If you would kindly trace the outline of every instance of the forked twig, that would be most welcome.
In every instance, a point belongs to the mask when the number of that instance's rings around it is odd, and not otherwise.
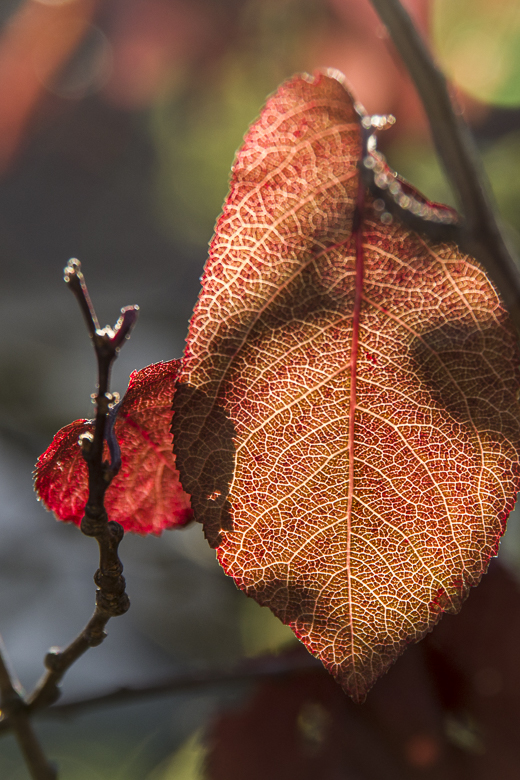
[[[520,333],[520,271],[495,215],[489,186],[469,131],[462,118],[455,113],[448,91],[445,77],[435,64],[430,53],[407,12],[398,0],[370,0],[387,29],[415,85],[428,117],[435,145],[439,156],[456,195],[464,218],[460,233],[460,242],[463,249],[481,261],[497,286],[516,327]]]
[[[30,713],[20,685],[13,671],[9,669],[6,650],[0,637],[0,680],[1,714],[0,725],[8,724],[13,731],[30,773],[33,780],[56,780],[57,774],[55,767],[49,763],[37,738],[30,721]]]
[[[94,696],[71,701],[51,707],[45,713],[46,717],[65,717],[82,713],[86,710],[106,706],[114,706],[160,696],[166,696],[185,691],[225,685],[256,682],[260,680],[297,675],[308,672],[324,672],[321,662],[298,648],[298,652],[285,655],[263,656],[246,661],[233,668],[213,669],[185,672],[169,678],[135,687],[127,686]]]
[[[65,269],[65,278],[79,302],[95,349],[98,367],[98,384],[95,398],[96,410],[94,434],[84,434],[79,442],[88,468],[89,493],[81,528],[83,534],[97,538],[100,554],[100,565],[93,578],[97,586],[95,611],[85,628],[66,648],[51,648],[45,658],[46,671],[31,694],[25,698],[15,676],[9,669],[3,646],[0,641],[0,683],[1,705],[0,731],[13,730],[33,780],[57,780],[57,771],[47,760],[32,728],[30,717],[34,711],[50,705],[59,698],[61,680],[68,669],[86,650],[100,644],[106,636],[104,629],[110,618],[126,613],[130,605],[125,589],[122,564],[118,556],[118,546],[124,535],[123,529],[118,523],[109,522],[104,505],[105,492],[120,466],[117,442],[112,432],[113,419],[109,422],[110,411],[117,406],[117,398],[109,393],[110,370],[122,345],[128,337],[138,315],[138,306],[127,307],[121,310],[121,316],[114,327],[101,329],[86,287],[80,264],[77,260],[71,260]],[[104,441],[109,436],[111,461],[104,460]]]
[[[84,434],[80,439],[82,454],[87,464],[89,493],[81,528],[83,534],[97,538],[100,554],[100,565],[93,578],[97,586],[95,611],[83,631],[65,648],[51,648],[45,658],[46,671],[30,695],[24,698],[21,687],[8,666],[3,646],[0,641],[0,688],[1,700],[0,731],[14,730],[29,771],[34,780],[57,780],[57,771],[47,760],[32,728],[30,717],[34,711],[50,705],[59,698],[61,680],[68,669],[86,650],[100,644],[106,636],[104,629],[110,618],[126,613],[130,605],[125,589],[122,564],[118,556],[118,548],[125,532],[118,523],[109,522],[104,505],[105,492],[121,466],[118,446],[112,431],[118,397],[108,393],[111,367],[137,319],[138,306],[121,309],[121,316],[115,326],[101,329],[86,287],[80,264],[77,260],[71,260],[65,269],[65,279],[75,295],[85,318],[88,330],[94,346],[98,365],[98,384],[95,398],[96,414],[93,434]],[[109,438],[110,461],[104,460],[104,441]]]
[[[94,578],[97,587],[95,612],[84,629],[65,649],[51,648],[45,659],[46,671],[26,701],[30,712],[49,705],[59,698],[59,684],[66,671],[89,648],[99,645],[106,636],[104,630],[110,618],[124,614],[131,604],[125,591],[125,580],[122,574],[123,566],[118,556],[118,546],[124,535],[123,529],[118,523],[109,522],[104,505],[105,492],[121,464],[104,460],[104,445],[107,429],[107,420],[111,408],[117,399],[109,393],[110,371],[121,347],[137,320],[138,306],[127,307],[121,310],[121,316],[114,327],[101,329],[87,290],[80,264],[77,260],[71,260],[65,269],[65,280],[78,300],[86,321],[89,334],[92,339],[98,364],[98,384],[95,398],[96,412],[94,434],[81,437],[82,454],[88,466],[89,480],[89,493],[81,528],[85,535],[97,538],[100,554],[100,564]]]

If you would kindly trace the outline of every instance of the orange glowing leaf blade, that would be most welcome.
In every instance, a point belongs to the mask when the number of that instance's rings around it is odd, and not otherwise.
[[[366,196],[362,229],[353,229],[361,140],[359,120],[348,92],[336,77],[294,77],[277,91],[249,131],[234,164],[230,192],[216,228],[174,400],[174,450],[182,484],[191,495],[194,513],[224,568],[242,590],[275,611],[357,701],[407,646],[431,629],[444,611],[457,611],[471,586],[478,583],[497,547],[520,484],[520,427],[518,354],[515,335],[497,293],[479,264],[452,244],[436,244],[397,223],[383,224],[371,196]]]

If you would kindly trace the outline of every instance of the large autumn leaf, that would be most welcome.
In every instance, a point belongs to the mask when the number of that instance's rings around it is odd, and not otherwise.
[[[191,326],[174,402],[174,452],[184,488],[191,494],[193,510],[226,571],[249,596],[274,610],[357,701],[407,646],[430,630],[444,612],[457,612],[472,585],[477,584],[495,552],[519,487],[520,411],[516,397],[520,381],[515,335],[497,293],[480,265],[452,244],[437,244],[385,218],[367,194],[362,224],[353,224],[358,188],[358,162],[362,148],[359,118],[348,93],[338,78],[322,74],[314,78],[297,76],[279,89],[250,130],[234,164],[229,196],[217,226]]]
[[[131,374],[128,388],[119,408],[114,426],[114,432],[120,446],[121,468],[108,488],[105,503],[109,519],[119,522],[125,530],[141,534],[159,534],[165,529],[184,525],[192,519],[189,498],[182,489],[172,450],[172,439],[170,431],[172,397],[179,366],[178,360],[151,365]],[[94,430],[94,421],[80,419],[59,430],[48,449],[39,458],[35,468],[35,490],[47,509],[54,511],[57,519],[80,525],[88,496],[88,472],[78,442],[80,435]],[[110,454],[106,446],[107,460]]]

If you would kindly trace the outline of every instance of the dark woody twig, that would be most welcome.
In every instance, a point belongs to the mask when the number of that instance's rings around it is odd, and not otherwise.
[[[116,398],[109,393],[109,384],[111,367],[137,318],[138,306],[126,307],[114,328],[101,329],[86,288],[80,264],[77,260],[71,260],[65,270],[65,279],[80,303],[95,350],[98,364],[98,385],[96,397],[96,415],[93,435],[85,434],[81,440],[82,453],[88,467],[89,477],[89,493],[81,528],[84,534],[96,538],[100,552],[100,565],[94,577],[97,587],[95,611],[87,626],[66,649],[51,648],[45,659],[46,671],[26,701],[28,711],[32,712],[52,704],[60,696],[59,684],[66,671],[89,648],[99,645],[106,636],[104,630],[110,618],[123,614],[129,609],[129,600],[125,590],[125,581],[122,575],[123,567],[118,556],[118,546],[124,534],[123,528],[117,523],[109,522],[104,506],[105,493],[119,467],[119,463],[104,461],[104,443],[107,432],[107,418]]]
[[[185,671],[165,679],[134,687],[127,686],[94,696],[82,698],[47,708],[40,716],[61,718],[82,713],[86,710],[107,706],[113,706],[161,696],[166,696],[194,689],[225,685],[255,682],[267,678],[285,677],[310,672],[326,673],[318,660],[299,647],[295,651],[249,659],[231,668],[221,668],[193,671]],[[0,734],[6,729],[6,725],[0,719]]]
[[[517,328],[520,333],[520,272],[495,215],[489,186],[469,131],[462,118],[455,113],[449,96],[445,77],[435,64],[426,46],[405,9],[398,0],[372,0],[373,5],[387,29],[416,87],[428,117],[434,141],[447,176],[459,201],[464,219],[458,239],[463,249],[481,261],[497,286]]]
[[[283,677],[310,672],[326,673],[321,663],[307,652],[301,652],[298,647],[296,652],[272,656],[259,657],[244,662],[233,668],[215,669],[185,672],[163,680],[137,687],[124,687],[100,695],[56,705],[44,712],[46,717],[62,717],[78,714],[88,709],[106,706],[118,705],[159,696],[169,695],[188,690],[231,684],[255,682],[261,679]]]
[[[124,534],[123,528],[117,523],[109,522],[104,506],[105,492],[120,466],[117,442],[112,431],[113,417],[117,399],[109,393],[110,370],[137,317],[138,307],[126,307],[114,327],[101,329],[89,297],[79,262],[71,259],[65,270],[65,279],[79,301],[96,354],[98,366],[98,380],[94,434],[85,434],[80,442],[89,473],[89,494],[81,527],[82,533],[96,538],[100,552],[100,565],[94,577],[97,587],[95,612],[84,630],[66,649],[51,648],[45,659],[46,671],[31,694],[25,699],[18,683],[9,671],[3,648],[0,644],[0,683],[1,705],[0,731],[13,730],[33,780],[56,780],[57,772],[48,762],[36,738],[30,722],[31,713],[55,702],[60,694],[59,684],[67,670],[87,649],[99,645],[106,636],[104,630],[110,618],[124,614],[129,607],[129,600],[126,594],[123,567],[118,556],[118,546]],[[104,461],[104,438],[109,438],[111,461]]]
[[[6,722],[13,731],[33,780],[57,780],[56,770],[48,761],[34,732],[30,719],[30,714],[20,685],[14,674],[9,668],[6,652],[1,637],[0,640],[0,681],[1,711],[0,726]]]

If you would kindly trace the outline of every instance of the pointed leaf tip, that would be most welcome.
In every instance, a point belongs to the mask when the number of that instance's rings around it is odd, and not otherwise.
[[[180,362],[174,360],[151,365],[131,374],[128,388],[120,407],[115,425],[115,433],[121,449],[121,469],[107,490],[105,504],[109,519],[120,523],[125,530],[140,534],[160,534],[163,530],[186,525],[192,518],[189,496],[183,491],[172,450],[172,435],[170,431],[172,414],[172,401]],[[93,422],[88,420],[77,420],[59,431],[46,451],[38,460],[35,469],[35,490],[47,509],[52,510],[59,520],[81,524],[88,495],[88,472],[77,441],[81,434],[93,430]]]

